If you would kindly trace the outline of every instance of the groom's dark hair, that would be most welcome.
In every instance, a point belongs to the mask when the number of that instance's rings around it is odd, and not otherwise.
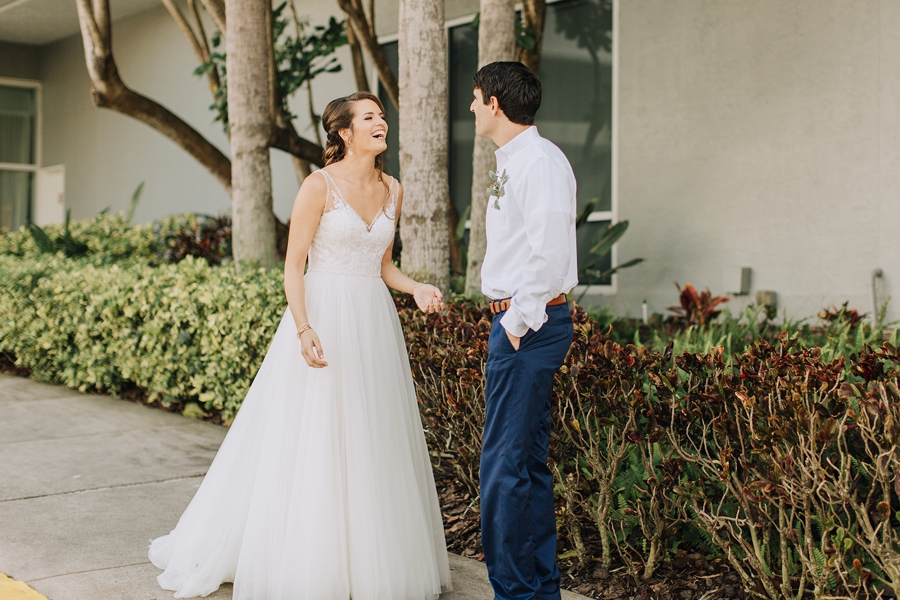
[[[503,62],[490,63],[481,68],[473,78],[473,88],[481,90],[484,104],[490,104],[490,97],[496,97],[500,108],[511,122],[523,125],[533,125],[535,116],[541,104],[542,90],[540,82],[526,66],[519,62]]]

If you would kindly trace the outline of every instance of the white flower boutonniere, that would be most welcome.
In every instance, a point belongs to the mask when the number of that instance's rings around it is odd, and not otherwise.
[[[487,188],[487,192],[494,198],[493,208],[499,210],[500,210],[499,199],[505,194],[504,186],[508,179],[505,169],[499,174],[493,171],[489,171],[489,175],[493,184]]]

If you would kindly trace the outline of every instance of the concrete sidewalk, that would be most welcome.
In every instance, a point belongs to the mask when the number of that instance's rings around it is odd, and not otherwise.
[[[225,428],[104,396],[89,395],[12,376],[0,375],[0,572],[26,583],[52,600],[165,600],[173,595],[158,588],[155,578],[159,571],[147,560],[148,541],[170,531],[197,489],[226,432]],[[442,600],[489,600],[493,598],[484,564],[451,554],[454,591],[441,596]],[[231,587],[228,583],[208,598],[231,599]],[[574,600],[584,597],[563,592],[563,599]]]

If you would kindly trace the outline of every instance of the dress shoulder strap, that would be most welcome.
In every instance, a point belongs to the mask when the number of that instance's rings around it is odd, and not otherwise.
[[[339,190],[331,175],[324,169],[318,169],[312,174],[320,173],[325,180],[326,184],[326,199],[323,211],[323,214],[330,212],[339,206],[342,200]]]
[[[385,202],[385,206],[383,208],[384,214],[391,219],[395,219],[396,217],[397,202],[399,193],[399,181],[392,176],[388,176],[390,179],[388,193],[388,197]]]

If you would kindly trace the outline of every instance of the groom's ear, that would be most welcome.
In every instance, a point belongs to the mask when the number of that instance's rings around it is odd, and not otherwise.
[[[492,115],[496,116],[500,113],[502,113],[502,109],[500,107],[499,101],[496,96],[491,96],[489,104],[490,104]]]

